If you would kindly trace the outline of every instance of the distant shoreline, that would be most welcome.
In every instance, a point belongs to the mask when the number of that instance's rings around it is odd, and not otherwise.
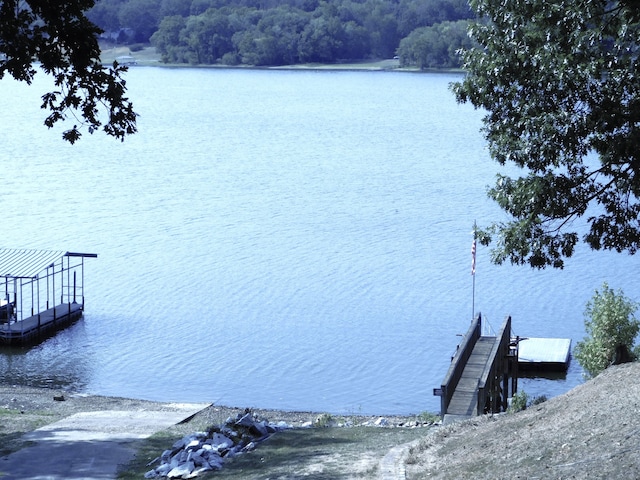
[[[300,64],[272,66],[229,65],[215,64],[200,64],[196,65],[186,64],[162,63],[154,47],[149,47],[136,51],[131,51],[128,46],[108,47],[104,46],[101,57],[104,64],[110,65],[119,57],[125,56],[134,58],[136,64],[131,68],[144,67],[183,68],[191,68],[265,70],[308,71],[341,71],[346,72],[350,71],[420,73],[464,73],[463,69],[430,69],[422,70],[415,68],[400,67],[399,59],[369,60],[364,60],[360,62],[355,62],[331,64]]]

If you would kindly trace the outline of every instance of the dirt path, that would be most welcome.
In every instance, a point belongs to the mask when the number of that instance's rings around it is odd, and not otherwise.
[[[410,452],[420,444],[421,440],[416,440],[391,448],[387,454],[379,461],[379,480],[405,480],[406,476],[406,463]]]

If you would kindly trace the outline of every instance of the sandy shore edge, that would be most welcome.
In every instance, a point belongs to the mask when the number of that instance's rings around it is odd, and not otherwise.
[[[40,388],[10,385],[0,385],[0,414],[2,421],[0,436],[22,432],[27,432],[79,412],[102,411],[106,410],[155,411],[171,410],[173,404],[169,402],[160,402],[137,399],[73,393],[58,389]],[[372,415],[329,415],[323,412],[290,411],[253,408],[252,406],[232,407],[213,404],[196,414],[200,423],[210,421],[212,425],[223,422],[229,417],[250,409],[258,416],[273,422],[285,422],[291,426],[298,427],[315,421],[323,415],[325,421],[329,420],[338,423],[347,419],[353,423],[362,424],[381,422],[388,426],[402,426],[413,425],[422,421],[418,415],[402,416]]]

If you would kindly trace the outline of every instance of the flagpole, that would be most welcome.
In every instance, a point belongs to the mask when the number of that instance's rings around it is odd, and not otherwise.
[[[471,269],[472,279],[472,321],[474,320],[475,316],[475,281],[476,259],[476,222],[474,221],[473,237],[472,250],[472,265]]]

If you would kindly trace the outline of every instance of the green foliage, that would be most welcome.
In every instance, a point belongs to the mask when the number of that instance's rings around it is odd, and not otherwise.
[[[135,0],[137,1],[124,2],[118,12],[118,16],[120,23],[133,31],[133,42],[148,42],[150,37],[157,29],[161,19],[158,0]]]
[[[510,405],[507,410],[508,413],[513,413],[521,411],[527,409],[528,395],[523,391],[519,391],[514,394]]]
[[[10,1],[0,1],[0,79],[7,73],[19,81],[31,83],[37,71],[41,70],[55,79],[55,90],[42,96],[42,108],[50,112],[44,123],[49,128],[71,116],[77,124],[62,133],[63,138],[73,144],[81,137],[80,128],[84,126],[91,133],[101,128],[106,134],[122,139],[136,131],[136,116],[126,95],[125,81],[121,78],[126,68],[115,64],[111,67],[103,67],[100,61],[100,51],[97,40],[100,29],[90,22],[84,14],[93,4],[93,0],[73,0],[64,2],[64,8],[52,7],[49,2],[25,0],[20,2]],[[39,64],[39,69],[34,68],[34,64]],[[101,110],[105,118],[101,118]]]
[[[331,414],[325,413],[318,416],[313,422],[313,426],[319,428],[327,428],[335,425],[336,421],[334,417]]]
[[[439,422],[442,420],[441,416],[437,413],[427,412],[429,411],[424,411],[418,415],[418,421],[419,421],[426,424],[432,423],[431,424]]]
[[[129,50],[132,52],[138,52],[143,50],[146,46],[145,44],[137,43],[135,44],[133,44],[129,45]]]
[[[547,401],[547,397],[544,395],[539,395],[541,396],[537,396],[532,399],[529,404],[532,406],[538,405]]]
[[[619,363],[632,359],[634,355],[633,348],[636,336],[640,330],[640,321],[634,318],[634,313],[637,309],[638,305],[626,297],[621,290],[614,292],[605,282],[601,291],[596,290],[594,295],[587,305],[585,312],[585,328],[588,335],[584,340],[577,343],[574,355],[589,377],[595,376],[612,364]]]
[[[415,30],[402,40],[398,49],[398,55],[402,66],[416,66],[421,69],[438,68],[459,68],[461,64],[461,59],[458,52],[461,48],[471,48],[471,41],[467,34],[468,21],[460,20],[456,22],[443,22],[432,26],[419,28]]]
[[[547,397],[543,395],[530,398],[527,393],[523,391],[519,391],[514,394],[511,400],[511,402],[507,410],[507,413],[515,413],[524,410],[528,407],[538,405],[547,401]]]
[[[402,39],[416,29],[446,22],[443,26],[431,32],[432,47],[439,50],[429,54],[421,52],[422,56],[436,57],[441,64],[455,62],[455,49],[463,45],[461,36],[468,42],[464,28],[458,28],[454,34],[449,23],[470,18],[473,14],[464,0],[366,0],[361,1],[347,0],[271,0],[267,2],[251,0],[125,0],[99,0],[91,11],[91,18],[104,28],[112,32],[122,29],[134,32],[136,42],[149,39],[162,56],[163,60],[170,63],[275,65],[303,63],[332,63],[369,58],[390,58],[395,55]],[[410,60],[415,64],[423,61],[421,56]]]
[[[482,230],[482,244],[494,243],[493,261],[500,264],[505,261],[540,268],[548,266],[563,268],[565,258],[573,254],[580,235],[570,227],[573,219],[585,216],[588,230],[581,240],[594,249],[607,249],[635,253],[640,245],[640,136],[637,131],[640,120],[640,57],[636,54],[640,31],[640,6],[635,2],[617,2],[518,0],[472,0],[471,5],[479,19],[469,31],[478,46],[464,52],[464,67],[469,74],[453,87],[457,99],[485,110],[484,130],[492,158],[502,165],[509,163],[522,169],[522,177],[514,179],[501,174],[488,194],[511,218]]]

